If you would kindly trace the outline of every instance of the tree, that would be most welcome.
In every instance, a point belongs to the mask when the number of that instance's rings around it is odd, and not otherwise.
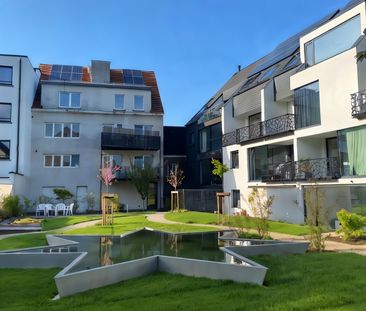
[[[324,199],[325,195],[323,190],[318,187],[315,182],[311,187],[304,189],[305,195],[304,194],[307,211],[307,217],[306,222],[310,228],[310,233],[309,237],[311,249],[321,253],[325,248],[325,238],[323,234],[327,225],[327,210],[324,204]]]
[[[145,208],[145,200],[146,202],[148,197],[149,191],[149,185],[154,181],[156,177],[156,173],[152,166],[150,165],[145,164],[143,167],[139,166],[133,165],[131,170],[128,173],[128,177],[131,181],[132,185],[133,184],[140,195],[143,202],[143,207],[145,210],[147,207],[147,203]]]
[[[53,189],[54,194],[56,195],[58,200],[61,200],[64,204],[65,202],[65,201],[72,198],[73,196],[73,195],[69,190],[60,188],[57,188]]]
[[[111,186],[116,179],[116,172],[120,170],[121,169],[120,166],[116,166],[112,167],[112,165],[108,163],[106,166],[99,170],[100,171],[100,175],[98,175],[99,178],[103,183],[106,187],[107,191],[108,194],[109,192],[109,186]]]
[[[253,189],[248,198],[249,206],[253,217],[252,220],[254,224],[258,234],[262,239],[269,237],[269,217],[272,212],[271,208],[274,200],[274,196],[270,196],[267,198],[264,193],[257,188],[253,188]]]
[[[174,189],[174,191],[177,191],[177,189],[182,183],[185,177],[183,174],[183,170],[180,170],[178,165],[177,165],[174,170],[170,170],[169,173],[169,175],[167,177],[167,181]]]
[[[212,174],[218,176],[222,179],[223,179],[224,173],[225,173],[229,170],[227,166],[219,161],[219,160],[212,158],[211,161],[212,165],[213,163],[214,169],[212,170]]]

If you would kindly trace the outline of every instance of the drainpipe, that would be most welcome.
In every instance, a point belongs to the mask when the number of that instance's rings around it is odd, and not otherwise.
[[[19,147],[20,127],[20,119],[21,99],[21,85],[22,65],[22,58],[20,58],[19,61],[19,72],[18,91],[18,104],[17,123],[17,136],[16,155],[16,168],[15,173],[18,174],[19,174]]]

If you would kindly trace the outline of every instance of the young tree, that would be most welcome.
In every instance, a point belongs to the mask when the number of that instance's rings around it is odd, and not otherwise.
[[[106,187],[107,193],[109,193],[109,186],[111,186],[116,179],[116,172],[117,172],[121,169],[120,166],[116,166],[112,167],[112,165],[108,164],[106,166],[99,170],[100,172],[100,174],[98,176],[99,178],[103,183]]]
[[[267,198],[265,194],[257,188],[253,188],[253,189],[248,198],[249,206],[253,217],[252,220],[254,224],[258,234],[262,239],[269,237],[269,217],[272,212],[271,208],[274,200],[274,196],[270,196]]]
[[[131,170],[128,173],[128,177],[131,181],[132,185],[133,184],[140,195],[143,202],[143,208],[146,209],[147,207],[147,201],[146,204],[146,208],[145,205],[145,200],[146,202],[148,197],[149,191],[149,185],[154,181],[156,177],[156,173],[154,169],[149,165],[145,164],[143,167],[139,166],[133,165]]]
[[[183,170],[179,169],[179,166],[177,165],[174,170],[170,170],[169,173],[169,175],[167,177],[167,181],[174,189],[174,191],[177,191],[177,189],[182,183],[185,177],[183,173]]]
[[[212,158],[211,161],[212,165],[213,163],[214,169],[212,170],[212,174],[218,176],[222,179],[223,179],[224,173],[225,173],[229,170],[227,166],[219,161],[219,160]]]
[[[310,246],[314,251],[320,252],[325,249],[325,238],[323,234],[327,225],[326,223],[327,215],[327,209],[324,204],[324,191],[321,189],[315,183],[311,187],[304,189],[304,194],[305,202],[307,210],[307,217],[306,222],[310,228],[310,233],[309,238],[310,242]]]

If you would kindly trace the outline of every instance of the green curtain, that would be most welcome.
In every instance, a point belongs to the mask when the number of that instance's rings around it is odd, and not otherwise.
[[[357,176],[361,176],[366,175],[366,127],[361,127],[359,128],[346,130],[347,149],[351,175],[353,171]]]

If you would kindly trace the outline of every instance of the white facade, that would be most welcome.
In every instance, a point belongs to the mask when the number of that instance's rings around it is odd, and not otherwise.
[[[31,170],[31,165],[30,161],[31,153],[31,109],[39,78],[29,60],[26,56],[10,55],[0,55],[0,68],[6,68],[7,73],[0,74],[0,141],[1,146],[0,157],[0,197],[9,194],[15,194],[29,196],[29,182]],[[6,152],[10,144],[10,153]]]
[[[331,143],[337,141],[339,154],[341,153],[340,138],[340,131],[355,128],[366,125],[366,120],[351,115],[351,94],[366,90],[366,62],[357,63],[355,57],[358,51],[366,50],[366,41],[363,31],[366,27],[366,14],[365,1],[355,6],[309,32],[300,36],[299,40],[301,64],[291,70],[281,72],[266,82],[237,94],[222,109],[222,124],[224,139],[237,135],[235,143],[223,144],[223,161],[229,168],[231,164],[231,152],[239,150],[239,167],[230,169],[224,179],[224,191],[240,190],[240,207],[248,209],[247,198],[253,187],[263,188],[268,196],[274,195],[273,213],[271,218],[296,223],[303,223],[306,216],[306,209],[304,205],[304,189],[315,181],[309,178],[303,173],[302,177],[292,178],[284,175],[284,167],[293,167],[305,169],[306,164],[318,165],[318,172],[313,174],[316,178],[316,183],[323,188],[329,221],[334,220],[336,211],[342,208],[350,209],[356,201],[354,193],[357,186],[366,186],[366,176],[346,173],[344,167],[350,164],[341,156],[337,160],[339,164],[339,176],[332,171],[331,153],[336,151],[330,149]],[[353,18],[360,20],[356,43],[346,49],[310,66],[305,66],[307,59],[305,47],[308,43],[324,37]],[[275,121],[285,122],[277,117],[296,113],[295,92],[305,86],[316,87],[315,81],[318,83],[320,122],[307,126],[298,126],[298,117],[285,117],[286,120],[294,120],[296,127],[289,130],[280,127]],[[258,172],[256,165],[259,158],[254,157],[261,152],[263,159],[267,157],[267,163],[262,166],[266,173]],[[248,129],[249,117],[259,112],[262,123],[252,124]],[[340,35],[335,42],[342,44]],[[247,130],[246,139],[240,135]],[[257,172],[263,178],[254,178]],[[297,174],[287,169],[287,174]],[[236,212],[237,208],[231,208],[232,213]],[[317,48],[322,44],[318,43]]]

